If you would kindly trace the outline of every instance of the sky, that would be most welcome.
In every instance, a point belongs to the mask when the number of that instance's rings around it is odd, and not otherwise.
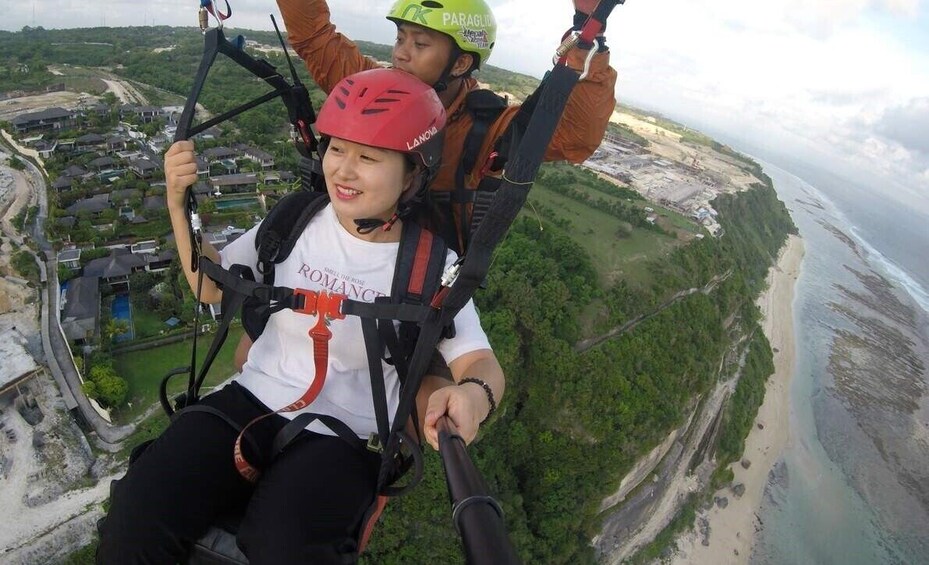
[[[614,11],[607,32],[613,64],[618,71],[617,98],[623,102],[656,111],[710,134],[719,134],[745,150],[813,162],[929,213],[929,0],[629,0]],[[197,0],[111,0],[102,4],[75,0],[0,0],[0,29],[17,30],[29,24],[48,28],[141,25],[196,25]],[[570,23],[574,8],[570,0],[489,0],[500,28],[490,64],[539,76],[551,66],[551,52]],[[382,43],[392,42],[394,27],[380,16],[388,11],[393,0],[330,0],[334,23],[349,37]],[[269,13],[279,13],[271,0],[230,0],[234,11],[229,27],[270,29]]]

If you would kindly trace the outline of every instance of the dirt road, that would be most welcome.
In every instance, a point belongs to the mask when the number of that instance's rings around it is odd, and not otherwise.
[[[124,103],[129,104],[147,105],[148,101],[146,97],[142,95],[139,91],[128,82],[114,79],[102,79],[107,86],[107,91],[115,94],[118,99]]]

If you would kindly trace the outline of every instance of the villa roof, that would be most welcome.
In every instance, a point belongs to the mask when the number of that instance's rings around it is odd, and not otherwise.
[[[65,169],[62,173],[63,176],[74,177],[81,176],[87,173],[87,171],[81,167],[76,165],[71,165]]]
[[[75,142],[80,143],[105,143],[105,138],[101,135],[94,133],[89,133],[79,137],[75,139]]]
[[[132,273],[134,269],[144,266],[146,262],[144,258],[133,254],[126,250],[114,250],[110,256],[97,259],[90,261],[84,268],[84,275],[101,278],[111,278],[127,276]]]
[[[72,117],[75,112],[58,107],[53,107],[41,111],[22,114],[12,119],[11,122],[14,125],[19,125],[35,121],[60,119]]]
[[[65,300],[62,306],[61,320],[68,318],[77,319],[94,318],[98,312],[99,289],[99,280],[95,277],[86,275],[70,280],[65,295]]]

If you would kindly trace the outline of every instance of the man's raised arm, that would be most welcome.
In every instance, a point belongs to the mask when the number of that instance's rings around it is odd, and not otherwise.
[[[335,25],[330,22],[330,10],[325,0],[277,0],[288,35],[288,41],[306,65],[313,79],[326,94],[343,78],[355,73],[378,66],[375,61],[361,54],[355,43],[337,31]]]

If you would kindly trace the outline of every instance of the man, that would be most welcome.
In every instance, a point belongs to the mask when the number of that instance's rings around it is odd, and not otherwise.
[[[479,89],[476,79],[470,76],[490,57],[496,37],[496,21],[484,0],[397,0],[386,17],[397,25],[397,36],[392,55],[392,64],[434,86],[449,115],[441,168],[430,187],[434,195],[454,192],[461,177],[472,198],[496,142],[506,131],[519,109],[517,105],[505,109],[489,127],[471,170],[456,174],[464,152],[463,146],[475,119],[464,105],[468,94]],[[327,93],[346,75],[378,66],[375,61],[362,55],[354,43],[339,33],[330,21],[330,10],[325,0],[277,0],[288,32],[289,42],[304,61],[317,84]],[[545,155],[547,161],[565,160],[579,164],[588,158],[599,145],[615,105],[614,92],[616,73],[609,65],[609,52],[602,44],[591,62],[588,75],[574,89]],[[465,250],[468,234],[464,228],[470,219],[471,205],[456,195],[448,221],[450,230],[441,230],[449,244],[460,252]],[[574,0],[576,14],[573,28],[578,30],[597,4],[598,0]],[[568,65],[577,70],[583,69],[591,46],[578,46],[568,54]]]
[[[434,227],[457,252],[464,253],[473,205],[459,195],[474,196],[495,146],[519,111],[519,106],[508,106],[488,127],[473,165],[468,171],[459,171],[466,139],[476,121],[466,106],[468,95],[479,90],[477,80],[470,76],[490,57],[496,38],[496,23],[492,12],[484,0],[397,0],[386,17],[398,27],[392,54],[392,65],[414,75],[435,88],[448,116],[441,167],[430,186],[433,199],[443,205],[444,225]],[[379,66],[374,60],[364,56],[353,42],[339,33],[331,22],[326,0],[278,0],[291,45],[304,61],[315,82],[327,93],[346,76]],[[604,38],[599,37],[600,45],[590,63],[587,76],[575,86],[545,154],[547,161],[565,160],[576,163],[585,161],[599,146],[615,105],[614,92],[616,72],[610,65]],[[598,0],[573,0],[575,15],[572,29],[579,29],[598,4]],[[594,45],[574,47],[568,54],[568,66],[581,71]],[[252,341],[244,334],[235,353],[236,366],[242,368]],[[427,398],[430,391],[447,383],[427,375],[419,398]],[[429,374],[442,373],[441,367],[433,366]]]

